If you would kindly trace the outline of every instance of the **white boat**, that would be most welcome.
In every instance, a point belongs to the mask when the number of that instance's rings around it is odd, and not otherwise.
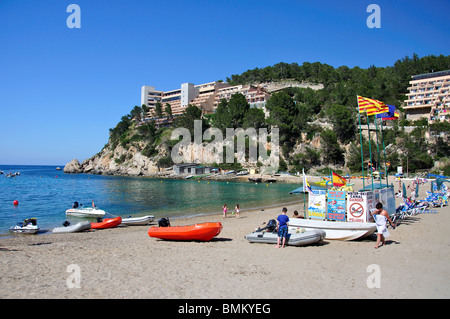
[[[38,232],[40,228],[37,226],[37,222],[36,218],[28,218],[30,219],[25,219],[24,222],[19,223],[15,226],[11,227],[10,230],[11,232],[27,234],[34,234]]]
[[[147,225],[154,221],[154,218],[156,218],[152,215],[145,215],[147,216],[137,217],[133,217],[123,218],[122,220],[122,224],[129,226],[138,225]]]
[[[372,234],[376,231],[376,223],[347,222],[329,221],[308,219],[292,218],[289,221],[289,228],[291,229],[299,228],[303,228],[307,230],[316,229],[326,231],[325,239],[334,240],[343,240],[347,241],[366,237]]]
[[[92,218],[103,217],[106,213],[106,212],[96,207],[95,208],[91,207],[81,208],[77,207],[79,208],[72,208],[65,211],[66,215],[69,215],[79,217],[94,217]]]
[[[325,232],[321,230],[309,230],[305,231],[297,230],[292,233],[288,233],[288,238],[287,236],[285,245],[297,246],[301,246],[315,243],[319,242],[323,240],[325,236]],[[252,243],[265,243],[276,244],[278,239],[278,235],[276,231],[273,232],[269,231],[262,231],[258,232],[254,232],[249,234],[244,237]]]
[[[69,233],[85,231],[91,229],[91,222],[87,221],[83,222],[81,222],[77,223],[77,224],[54,228],[52,232],[55,233]]]

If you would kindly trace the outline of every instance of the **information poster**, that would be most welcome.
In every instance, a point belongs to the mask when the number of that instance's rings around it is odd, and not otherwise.
[[[311,192],[309,192],[309,197],[308,216],[309,218],[320,219],[325,219],[326,217],[326,209],[327,205],[326,198],[326,190],[314,190]]]
[[[394,190],[393,186],[388,188],[380,189],[379,192],[379,201],[383,204],[383,208],[387,211],[389,215],[391,215],[395,214],[396,209],[395,204],[395,197]]]
[[[367,213],[368,211],[367,217],[367,221],[370,222],[374,222],[374,219],[372,215],[371,214],[375,209],[376,203],[379,201],[375,200],[379,193],[378,194],[378,190],[373,190],[375,191],[370,191],[366,192],[367,200]]]
[[[347,222],[366,222],[368,214],[368,192],[348,192],[347,199]]]
[[[345,221],[346,213],[346,195],[345,191],[329,191],[327,192],[328,196],[327,203],[328,208],[327,215],[327,219],[332,220],[341,221]]]

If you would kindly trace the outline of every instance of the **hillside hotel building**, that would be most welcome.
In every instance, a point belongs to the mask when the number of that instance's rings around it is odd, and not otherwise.
[[[251,85],[242,85],[232,86],[226,83],[216,81],[208,83],[197,85],[190,83],[182,83],[180,89],[168,91],[158,91],[152,86],[141,86],[141,105],[147,105],[150,109],[149,113],[145,115],[145,119],[154,117],[154,110],[157,102],[161,103],[164,108],[168,102],[171,106],[173,115],[178,115],[182,114],[188,105],[194,105],[200,108],[203,114],[213,114],[215,110],[222,99],[230,100],[232,94],[237,93],[243,94],[252,108],[257,108],[264,109],[266,102],[270,98],[270,94],[264,89],[260,87]]]
[[[450,70],[412,76],[408,90],[410,92],[405,95],[409,98],[404,101],[404,111],[405,109],[407,119],[414,120],[420,119],[422,117],[426,118],[430,124],[436,121],[450,121]]]

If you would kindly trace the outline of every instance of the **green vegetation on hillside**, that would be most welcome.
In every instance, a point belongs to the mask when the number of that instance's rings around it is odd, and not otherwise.
[[[361,171],[361,152],[358,129],[357,94],[395,105],[401,110],[400,105],[404,102],[411,75],[441,71],[450,69],[450,56],[430,56],[419,58],[415,53],[412,58],[406,57],[395,62],[393,66],[383,67],[372,66],[367,69],[343,66],[336,68],[326,64],[305,62],[301,66],[296,63],[279,63],[275,65],[246,71],[240,75],[233,75],[226,80],[231,84],[259,83],[286,79],[323,84],[324,88],[320,90],[314,90],[310,88],[288,88],[273,94],[266,104],[267,118],[262,110],[251,108],[242,94],[234,94],[229,101],[221,100],[214,114],[202,117],[201,110],[194,106],[189,106],[183,115],[174,119],[173,127],[187,127],[193,135],[193,120],[202,119],[204,131],[209,127],[217,127],[223,131],[227,128],[264,127],[270,129],[278,126],[280,134],[281,160],[281,168],[299,172],[303,167],[307,170],[317,166],[344,165],[351,171]],[[435,160],[450,158],[450,149],[448,141],[450,123],[438,123],[428,126],[426,121],[409,122],[402,117],[401,121],[392,121],[393,129],[385,129],[383,133],[386,147],[386,154],[392,171],[398,166],[408,167],[409,171],[433,168]],[[158,154],[157,147],[163,142],[168,154],[176,142],[161,138],[170,128],[157,128],[152,120],[136,129],[136,122],[141,120],[141,115],[147,111],[144,106],[140,107],[136,106],[129,115],[124,116],[114,129],[110,129],[110,147],[114,148],[119,144],[126,148],[132,145],[139,145],[142,154],[153,158]],[[372,165],[377,165],[384,161],[384,157],[378,158],[375,133],[373,134],[370,148],[373,158]],[[167,116],[172,117],[170,105],[157,108],[158,117]],[[364,137],[363,142],[364,158],[367,162],[369,156],[369,141]],[[417,127],[409,134],[404,131],[404,125],[413,125]],[[171,163],[170,157],[159,159],[165,166]],[[321,145],[313,147],[311,141],[315,141]],[[366,125],[366,119],[362,116],[362,124]],[[304,146],[299,150],[300,142]]]

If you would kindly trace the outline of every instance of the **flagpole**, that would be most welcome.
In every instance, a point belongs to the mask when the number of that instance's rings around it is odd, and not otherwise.
[[[376,143],[377,147],[378,163],[379,178],[380,184],[380,189],[381,187],[382,181],[381,177],[381,173],[380,164],[381,163],[380,156],[379,145],[378,134],[377,117],[375,114],[374,118],[376,130]]]
[[[370,171],[372,183],[372,190],[374,190],[373,171],[372,154],[371,149],[370,126],[369,116],[367,107],[369,107],[370,115],[379,114],[382,110],[386,112],[386,108],[389,110],[385,103],[377,100],[361,97],[357,95],[359,110],[360,113],[361,110],[360,101],[364,107],[363,111],[365,111],[368,128],[369,145],[370,167]],[[378,158],[378,169],[380,169],[380,156],[378,140],[378,136],[377,117],[375,117],[376,141]],[[381,184],[381,173],[380,175],[380,186]],[[386,171],[386,164],[385,169]]]
[[[385,145],[384,136],[383,125],[383,121],[381,118],[381,130],[383,145],[384,156],[385,166],[385,173],[386,181],[386,185],[390,185],[388,183],[388,174],[386,162],[386,156]]]
[[[304,208],[303,211],[303,215],[304,219],[308,218],[305,216],[307,215],[306,212],[306,196],[304,191],[303,193],[303,198],[304,202],[303,204]]]
[[[303,201],[304,199],[303,207],[304,205],[303,214],[305,220],[306,218],[306,198],[305,193],[307,188],[305,184],[306,184],[306,180],[305,176],[304,167],[302,170],[303,175],[302,177],[303,181],[302,185],[303,183]]]
[[[357,96],[358,109],[359,127],[360,138],[361,154],[362,169],[363,183],[363,189],[365,186],[365,181],[364,170],[363,153],[363,146],[362,137],[361,122],[361,118],[359,110],[359,106],[358,95]]]
[[[331,186],[334,187],[333,179],[331,167],[330,170],[330,176]]]
[[[366,111],[366,117],[368,129],[369,147],[370,164],[371,168],[370,171],[372,183],[372,190],[374,190],[373,179],[373,165],[372,160],[371,145],[370,130],[370,126],[369,117]]]

